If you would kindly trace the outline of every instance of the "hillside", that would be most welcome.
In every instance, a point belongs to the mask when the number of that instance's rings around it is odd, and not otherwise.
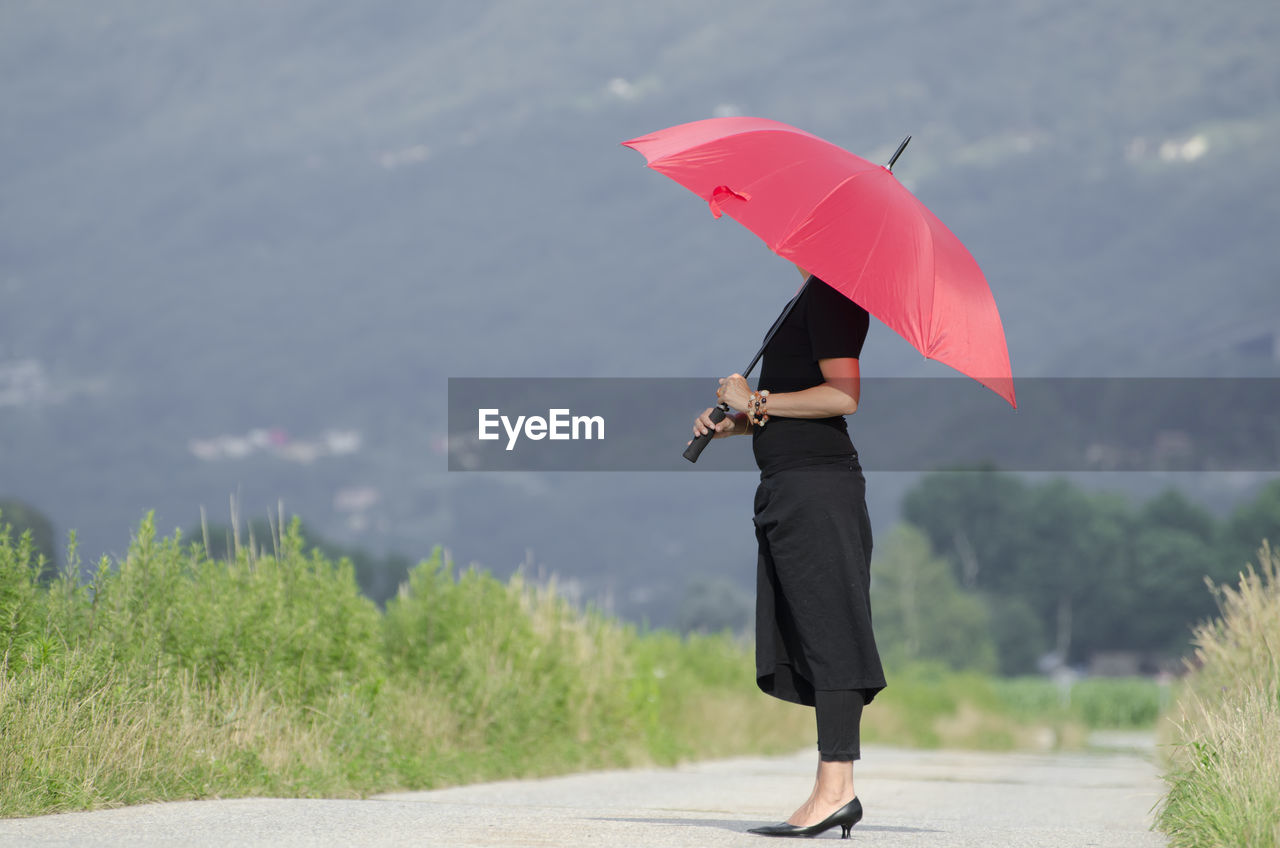
[[[0,8],[0,494],[28,500],[80,534],[86,556],[125,550],[127,529],[152,507],[162,528],[195,524],[201,505],[222,516],[230,493],[259,515],[280,499],[325,532],[349,542],[421,556],[437,541],[502,573],[532,554],[593,592],[612,591],[623,611],[655,613],[697,557],[708,574],[749,574],[750,475],[471,475],[446,473],[442,446],[446,378],[464,376],[718,376],[740,365],[794,283],[792,272],[733,222],[720,221],[617,142],[657,128],[714,114],[759,114],[803,126],[868,157],[884,159],[904,134],[915,137],[897,173],[969,246],[990,279],[1007,331],[1015,376],[1276,375],[1280,370],[1280,272],[1270,234],[1280,216],[1280,63],[1274,57],[1280,9],[1262,0],[1234,3],[1228,13],[1191,2],[980,2],[944,9],[935,4],[721,2],[624,4],[491,2],[199,4],[7,1]],[[882,375],[941,373],[882,327],[871,330],[863,366]],[[877,526],[891,519],[905,479],[889,474],[870,481]],[[1205,477],[1188,483],[1221,502],[1237,485]]]

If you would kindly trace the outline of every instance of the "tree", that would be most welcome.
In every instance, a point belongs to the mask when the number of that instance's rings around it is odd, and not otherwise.
[[[1134,509],[1122,494],[1086,492],[1062,477],[1032,486],[1000,473],[945,473],[926,475],[904,498],[904,514],[923,528],[937,550],[948,558],[963,586],[979,590],[986,598],[1002,672],[1027,671],[1041,649],[1050,648],[1065,661],[1081,661],[1101,650],[1127,650],[1172,654],[1185,651],[1190,626],[1213,611],[1212,597],[1204,588],[1205,576],[1218,583],[1231,581],[1263,538],[1280,539],[1280,480],[1264,488],[1254,500],[1237,508],[1221,528],[1209,512],[1171,488]]]
[[[885,550],[872,560],[872,603],[877,645],[887,662],[921,659],[938,660],[953,668],[993,672],[997,666],[996,650],[991,638],[987,609],[979,596],[960,588],[946,560],[936,555],[922,531],[908,524],[900,524],[891,531]]]
[[[1121,616],[1124,626],[1120,642],[1135,649],[1176,655],[1186,652],[1191,626],[1198,620],[1214,613],[1214,602],[1204,583],[1206,577],[1215,577],[1222,570],[1216,550],[1219,544],[1219,526],[1209,511],[1191,502],[1179,491],[1171,488],[1150,499],[1137,510],[1131,544],[1127,605]]]
[[[1127,576],[1126,537],[1132,520],[1124,497],[1113,494],[1086,494],[1064,478],[1056,478],[1030,491],[1028,524],[1030,543],[1018,563],[1013,582],[1049,625],[1051,647],[1062,661],[1082,658],[1108,641],[1118,608],[1123,608]]]
[[[1196,532],[1175,527],[1147,526],[1138,531],[1133,544],[1133,575],[1134,603],[1129,615],[1125,617],[1127,623],[1126,642],[1137,649],[1176,655],[1183,653],[1188,646],[1192,626],[1198,621],[1213,616],[1216,605],[1205,584],[1205,578],[1214,572],[1216,556],[1214,549]]]
[[[1137,512],[1136,517],[1139,527],[1176,529],[1193,535],[1206,544],[1213,544],[1217,538],[1218,530],[1214,517],[1208,510],[1191,502],[1177,489],[1169,488],[1145,502]]]
[[[1234,583],[1235,577],[1249,563],[1255,561],[1257,549],[1263,539],[1267,539],[1275,546],[1280,547],[1280,480],[1274,480],[1262,489],[1253,501],[1238,506],[1227,519],[1221,547],[1224,555],[1213,575],[1215,580]]]
[[[1004,675],[1019,675],[1036,673],[1038,669],[1037,663],[1047,650],[1045,631],[1042,619],[1026,599],[1014,595],[990,594],[985,596],[991,635],[997,655],[1000,673]]]
[[[999,592],[1004,591],[1027,544],[1025,513],[1029,487],[1018,477],[1005,472],[986,470],[936,472],[924,476],[904,497],[902,511],[904,519],[925,532],[935,550],[951,560],[958,582],[967,589],[987,588]]]

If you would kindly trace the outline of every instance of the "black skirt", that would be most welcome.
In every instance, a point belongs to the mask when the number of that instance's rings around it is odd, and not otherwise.
[[[856,455],[837,461],[763,474],[755,496],[754,519],[759,550],[756,625],[757,680],[760,690],[786,701],[813,706],[815,690],[857,689],[868,704],[886,684],[873,633],[869,592],[872,533],[865,500],[865,479]]]

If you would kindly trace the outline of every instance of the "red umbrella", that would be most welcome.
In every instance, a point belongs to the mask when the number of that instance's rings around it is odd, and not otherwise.
[[[622,143],[644,155],[650,167],[670,177],[707,201],[715,218],[727,213],[761,238],[773,252],[801,266],[847,296],[907,340],[925,356],[944,363],[986,385],[1017,408],[1006,342],[993,296],[979,266],[957,237],[894,177],[889,167],[873,164],[807,132],[779,122],[750,116],[696,120]]]

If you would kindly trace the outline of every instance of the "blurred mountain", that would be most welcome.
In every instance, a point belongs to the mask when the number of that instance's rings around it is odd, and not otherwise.
[[[906,133],[915,138],[895,171],[969,246],[989,278],[1005,323],[1015,376],[1276,375],[1280,370],[1280,271],[1272,233],[1280,219],[1280,6],[1252,0],[1212,8],[1184,0],[850,4],[836,0],[626,4],[465,0],[176,4],[159,0],[4,0],[0,19],[0,494],[23,498],[80,534],[84,556],[122,552],[144,509],[156,508],[161,527],[191,526],[202,504],[223,518],[227,496],[239,492],[245,512],[267,512],[279,499],[330,538],[418,557],[439,542],[502,573],[531,556],[632,612],[663,616],[662,596],[691,569],[751,580],[750,475],[470,475],[446,472],[442,446],[449,376],[718,376],[739,366],[796,283],[794,272],[732,221],[713,222],[705,207],[617,143],[657,128],[713,115],[756,114],[794,123],[881,162]],[[881,326],[863,350],[867,373],[911,375],[942,373]],[[883,474],[871,480],[872,515],[887,523],[907,480]],[[1241,482],[1202,480],[1213,497],[1228,499]]]

